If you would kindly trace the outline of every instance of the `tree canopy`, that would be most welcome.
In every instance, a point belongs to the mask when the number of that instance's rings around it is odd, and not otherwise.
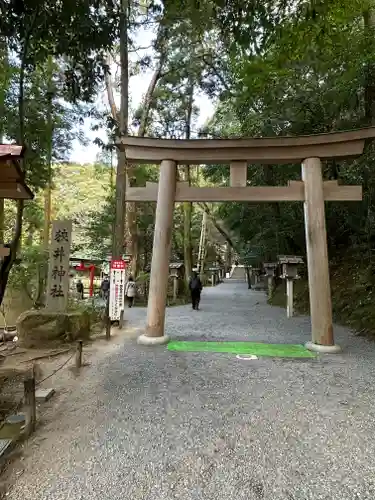
[[[375,25],[375,6],[373,0],[334,0],[330,1],[254,0],[192,0],[135,2],[131,0],[41,2],[37,0],[11,1],[2,2],[0,53],[0,124],[2,137],[27,143],[29,152],[24,165],[30,183],[37,192],[51,183],[51,164],[66,160],[74,137],[80,134],[82,119],[92,116],[99,117],[111,143],[120,130],[141,136],[180,138],[191,137],[263,137],[319,133],[375,125],[375,55],[373,45]],[[251,204],[247,203],[224,203],[220,205],[181,205],[176,208],[173,256],[195,263],[203,212],[209,210],[211,220],[218,222],[227,239],[244,258],[254,255],[268,261],[280,253],[304,254],[305,250],[302,206],[298,203]],[[374,146],[369,142],[362,158],[356,161],[324,162],[324,178],[364,186],[363,203],[329,203],[326,208],[330,254],[334,260],[351,248],[367,256],[371,266],[374,243]],[[108,186],[103,189],[100,206],[81,211],[77,219],[92,248],[103,255],[110,251],[113,228],[117,231],[118,249],[132,253],[136,268],[148,268],[151,254],[154,212],[153,204],[127,205],[127,230],[117,224],[115,217],[123,206],[123,192],[114,193],[115,175],[106,175],[114,167],[104,163],[102,172]],[[252,185],[282,185],[301,178],[300,165],[248,165],[248,182]],[[228,184],[229,165],[216,166],[179,168],[179,178],[193,184]],[[152,164],[136,168],[119,155],[118,176],[134,185],[157,180],[158,171]],[[131,77],[136,73],[150,79],[141,104],[135,106],[129,93]],[[215,114],[198,130],[198,94],[215,101]],[[27,229],[39,227],[41,212],[35,207],[25,212]],[[102,113],[94,108],[93,101],[105,86],[109,111]],[[138,37],[145,29],[151,37],[150,47],[143,47]]]

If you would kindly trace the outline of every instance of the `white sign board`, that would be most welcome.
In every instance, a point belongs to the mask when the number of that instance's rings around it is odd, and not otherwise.
[[[72,229],[72,221],[68,220],[61,220],[52,222],[51,241],[49,255],[49,265],[47,285],[47,289],[46,308],[55,312],[62,312],[66,311],[68,303],[69,281],[69,265]]]
[[[124,310],[124,302],[125,276],[125,271],[126,265],[123,260],[112,260],[110,268],[110,285],[109,308],[109,314],[111,321],[119,321],[121,312]]]

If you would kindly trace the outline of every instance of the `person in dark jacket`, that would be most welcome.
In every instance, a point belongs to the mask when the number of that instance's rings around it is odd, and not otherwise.
[[[76,287],[78,298],[82,300],[84,297],[84,286],[81,280],[82,279],[78,279],[77,284],[76,282]]]
[[[105,276],[101,284],[100,291],[101,291],[101,295],[104,300],[107,300],[108,298],[110,286],[110,282],[108,276]]]
[[[191,293],[191,297],[192,305],[193,310],[199,310],[199,306],[202,288],[202,284],[200,279],[197,273],[193,272],[191,277],[189,281],[189,288]]]

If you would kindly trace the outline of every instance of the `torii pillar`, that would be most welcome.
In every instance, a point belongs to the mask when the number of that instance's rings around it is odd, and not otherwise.
[[[305,345],[308,349],[316,352],[333,353],[339,352],[341,348],[334,344],[329,266],[327,243],[323,184],[321,160],[317,158],[308,158],[302,164],[302,177],[305,195],[304,208],[306,243],[308,270],[310,309],[312,332],[312,340]]]
[[[138,339],[138,344],[147,345],[164,344],[169,341],[169,337],[164,334],[165,315],[166,307],[169,270],[169,265],[175,196],[176,190],[177,168],[176,162],[171,160],[162,160],[160,168],[160,176],[158,186],[152,260],[147,312],[147,322],[145,334],[141,335]]]

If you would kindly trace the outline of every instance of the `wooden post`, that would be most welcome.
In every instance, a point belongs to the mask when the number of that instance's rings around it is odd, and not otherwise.
[[[105,336],[106,340],[110,340],[111,336],[111,320],[109,310],[109,292],[108,295],[106,299],[105,318]]]
[[[32,372],[24,382],[24,401],[26,412],[26,432],[27,436],[31,435],[35,431],[36,425],[36,408],[35,385],[35,378],[34,367]]]
[[[123,328],[124,324],[124,310],[123,308],[120,312],[119,326],[117,327],[121,330]],[[134,299],[133,300],[134,302]]]
[[[246,277],[248,288],[249,289],[253,288],[252,287],[251,280],[251,270],[247,265],[245,268]]]
[[[304,182],[305,197],[304,208],[306,241],[309,287],[310,305],[312,332],[312,341],[307,344],[308,349],[324,352],[338,352],[340,348],[334,345],[332,317],[331,295],[330,286],[328,256],[326,230],[323,185],[321,162],[319,158],[308,158],[302,164],[302,178]]]
[[[235,161],[230,164],[230,187],[246,187],[247,183],[247,162]]]
[[[82,340],[78,340],[77,343],[76,353],[75,358],[75,365],[77,369],[81,368],[82,364],[82,354],[83,344]]]
[[[178,277],[177,275],[173,275],[173,300],[175,301],[177,300],[178,292]]]
[[[268,299],[271,299],[273,295],[274,285],[274,277],[272,276],[268,276]]]
[[[150,284],[147,313],[147,321],[146,332],[138,338],[138,343],[146,345],[167,343],[169,339],[164,333],[165,314],[169,271],[169,263],[174,205],[176,189],[176,179],[177,171],[176,162],[169,160],[161,161],[156,212],[152,260],[151,267]]]
[[[286,277],[286,281],[287,301],[287,316],[288,318],[292,318],[294,314],[293,293],[293,279],[287,278]]]

